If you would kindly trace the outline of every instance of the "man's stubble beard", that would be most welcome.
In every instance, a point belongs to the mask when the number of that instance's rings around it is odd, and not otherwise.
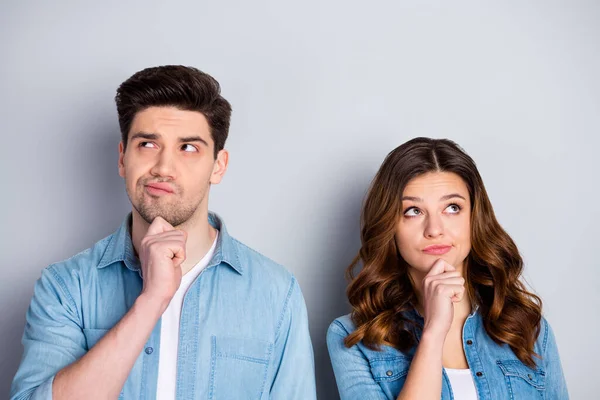
[[[160,216],[174,227],[182,225],[193,218],[198,208],[202,203],[208,191],[210,183],[201,194],[198,200],[190,204],[185,204],[177,199],[172,200],[164,203],[161,198],[154,198],[145,193],[144,185],[143,184],[138,187],[137,201],[134,202],[131,195],[128,190],[128,196],[133,207],[146,223],[151,224],[156,217]],[[182,191],[178,189],[177,193],[169,196],[181,196]]]

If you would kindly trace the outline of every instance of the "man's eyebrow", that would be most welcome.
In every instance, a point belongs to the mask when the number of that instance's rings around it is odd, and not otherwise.
[[[149,140],[156,140],[160,138],[161,137],[160,135],[155,133],[137,132],[130,137],[130,140],[138,139],[139,138]]]
[[[156,133],[139,132],[134,134],[130,138],[130,140],[138,139],[151,140],[157,140],[161,138],[161,135]],[[181,137],[177,139],[181,143],[200,142],[206,146],[209,146],[206,140],[199,136],[189,136],[185,137]]]
[[[208,147],[208,142],[199,136],[189,136],[187,137],[180,137],[179,140],[180,143],[199,142],[203,143],[204,145]]]

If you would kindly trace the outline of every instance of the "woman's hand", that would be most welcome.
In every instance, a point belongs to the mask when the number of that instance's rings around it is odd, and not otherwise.
[[[422,289],[424,316],[425,320],[423,334],[435,337],[444,341],[452,323],[454,314],[454,308],[453,303],[461,301],[464,295],[465,289],[465,280],[454,266],[439,258],[433,265],[430,271],[422,281]]]

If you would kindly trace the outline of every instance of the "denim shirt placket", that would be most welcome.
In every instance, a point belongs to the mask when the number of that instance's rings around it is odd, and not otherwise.
[[[158,366],[160,350],[160,341],[161,319],[159,319],[152,332],[150,337],[147,342],[142,353],[143,357],[142,369],[139,395],[140,393],[140,400],[150,399],[154,399],[156,395],[158,372]]]
[[[162,318],[159,319],[143,349],[142,356],[143,356],[140,389],[140,400],[147,399],[154,399],[156,395],[157,386],[151,382],[157,382],[158,372],[158,359],[160,352],[160,335]],[[201,276],[208,269],[214,267],[220,263],[215,263],[203,270],[195,280],[184,297],[184,301],[181,316],[181,324],[179,341],[181,345],[186,346],[185,341],[186,337],[197,338],[197,323],[191,326],[193,332],[189,332],[189,322],[193,317],[193,313],[189,311],[196,309],[195,305],[189,305],[190,300],[185,301],[191,291],[193,292]],[[192,371],[192,384],[195,379],[195,357],[191,356],[190,351],[195,349],[190,349],[189,345],[184,352],[187,357],[181,357],[178,353],[177,378],[176,388],[178,396],[183,395],[190,396],[190,392],[185,391],[193,389],[193,385],[186,385],[182,378],[183,371]],[[191,340],[190,343],[195,343],[195,340]],[[188,331],[188,335],[183,333]]]
[[[478,321],[476,318],[477,306],[474,311],[468,316],[463,326],[462,336],[463,344],[463,348],[477,392],[478,398],[481,400],[491,399],[491,392],[487,378],[483,368],[483,364],[477,351],[474,326]],[[451,399],[453,399],[452,389],[449,384],[449,390],[451,394]]]
[[[198,345],[197,340],[199,332],[200,310],[199,282],[205,272],[216,267],[221,264],[222,258],[222,250],[220,245],[222,240],[222,236],[219,237],[215,253],[208,266],[202,270],[193,282],[184,296],[183,301],[180,324],[179,339],[176,379],[176,398],[195,398],[195,387],[197,371]],[[211,360],[211,365],[214,361],[215,360]],[[212,398],[212,394],[208,395]]]
[[[191,311],[198,309],[198,296],[194,296],[197,304],[190,305],[189,295],[199,286],[198,282],[206,270],[213,268],[221,263],[221,250],[219,244],[210,263],[195,279],[184,296],[180,321],[179,347],[185,346],[185,357],[181,357],[181,353],[178,348],[176,380],[176,390],[177,398],[188,396],[194,397],[194,385],[196,374],[196,367],[197,345],[192,350],[186,342],[186,337],[196,339],[199,327],[197,321],[191,326],[192,332],[190,332],[189,321],[195,317],[200,317]],[[162,317],[158,321],[144,347],[139,395],[140,400],[149,399],[154,399],[156,395],[158,374],[158,366],[160,350],[160,337]],[[130,253],[123,262],[131,270],[138,272],[141,279],[143,279],[141,267],[137,258],[131,256],[131,250],[127,245],[125,251]],[[183,378],[185,376],[184,371],[192,371],[192,377],[191,382],[185,382]],[[192,344],[196,344],[196,340],[191,340]],[[194,352],[192,357],[190,353],[190,349]]]
[[[142,358],[142,369],[140,377],[139,400],[154,399],[156,396],[158,372],[158,366],[160,350],[160,335],[162,318],[160,318],[154,327],[149,338],[144,346],[141,354]],[[134,254],[131,242],[125,242],[125,252],[126,256],[123,262],[129,270],[136,271],[139,275],[141,280],[143,280],[143,276],[140,261]]]
[[[195,389],[197,361],[199,348],[197,343],[200,316],[199,311],[199,281],[208,268],[214,268],[213,264],[200,272],[193,282],[184,296],[183,301],[180,323],[176,381],[176,398],[195,398]]]
[[[476,315],[478,308],[477,305],[467,318],[463,326],[462,335],[463,347],[470,370],[476,387],[479,400],[484,400],[491,399],[491,393],[489,388],[489,384],[482,368],[482,363],[477,352],[475,344],[473,324],[477,323],[473,319]],[[442,368],[442,377],[443,381],[442,392],[442,399],[444,399],[444,392],[448,392],[449,400],[454,400],[454,396],[452,390],[449,378],[444,368]],[[417,319],[422,325],[425,320],[416,309],[413,309]],[[419,342],[421,338],[421,334],[417,331],[417,338]],[[480,372],[481,376],[477,375]]]

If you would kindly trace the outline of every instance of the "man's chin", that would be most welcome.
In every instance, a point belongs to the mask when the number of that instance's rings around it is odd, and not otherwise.
[[[158,209],[153,208],[151,211],[142,209],[141,212],[138,208],[138,213],[143,220],[149,224],[150,224],[158,217],[162,218],[170,224],[173,225],[174,216],[169,212],[163,209]]]
[[[155,212],[143,215],[141,215],[146,222],[151,223],[155,218],[160,216],[162,218],[174,227],[176,227],[185,224],[189,220],[190,220],[193,215],[177,215],[167,211],[165,212]]]
[[[149,224],[153,222],[155,218],[160,216],[162,218],[174,227],[184,224],[189,220],[192,219],[198,210],[199,204],[194,207],[193,205],[185,204],[181,201],[177,201],[176,199],[154,199],[150,200],[145,198],[140,200],[138,204],[133,206],[142,219]]]

